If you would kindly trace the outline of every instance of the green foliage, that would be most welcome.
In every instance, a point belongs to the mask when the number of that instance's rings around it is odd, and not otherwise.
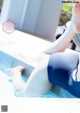
[[[63,3],[62,9],[70,12],[72,11],[72,6],[70,6],[70,5],[65,3],[64,5]]]

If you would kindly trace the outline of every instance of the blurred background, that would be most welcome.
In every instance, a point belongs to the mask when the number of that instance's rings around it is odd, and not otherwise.
[[[2,3],[3,5],[3,0],[0,0],[0,11],[1,13]]]
[[[71,17],[72,17],[72,7],[73,7],[73,3],[63,3],[63,5],[62,5],[62,10],[60,15],[60,20],[59,21],[58,27],[56,32],[56,35],[55,35],[55,40],[58,39],[65,31],[67,27],[66,24],[71,20]],[[74,50],[80,51],[79,47],[80,48],[80,38],[79,38],[79,34],[76,34],[76,36],[75,36],[73,41],[71,41],[70,45],[69,45],[69,48],[73,49]],[[20,29],[20,26],[17,26],[17,29],[22,31],[22,32],[27,32],[27,33],[30,33],[30,32],[26,31],[24,29]],[[0,0],[0,13],[3,5],[3,2],[4,0]],[[16,25],[18,25],[19,24],[19,20],[18,20]],[[4,19],[4,13],[2,19]],[[73,1],[73,0],[70,0],[70,1]],[[74,0],[75,2],[76,0]],[[54,13],[54,11],[53,12]],[[31,32],[33,32],[31,31]],[[66,0],[67,1],[67,0]],[[78,1],[78,0],[77,0]],[[5,10],[6,10],[6,9]],[[15,17],[16,17],[16,16]],[[14,18],[15,19],[15,18]],[[29,23],[29,22],[28,22]],[[23,26],[24,27],[24,26]],[[26,26],[25,26],[26,27]],[[19,28],[18,27],[19,27]],[[31,28],[30,28],[31,29]]]
[[[59,24],[57,31],[56,38],[57,39],[64,33],[67,28],[67,22],[68,24],[70,20],[71,22],[72,12],[72,8],[74,4],[75,3],[65,3],[62,5],[62,9],[60,17]],[[71,48],[72,49],[80,52],[80,34],[76,34],[74,37],[73,42],[72,40],[69,46],[69,48]],[[71,0],[69,1],[74,1],[72,0]],[[77,0],[73,0],[75,1]],[[67,1],[68,0],[66,0],[66,1]]]

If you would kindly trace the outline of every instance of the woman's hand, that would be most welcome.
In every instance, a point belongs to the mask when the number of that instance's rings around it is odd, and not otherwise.
[[[72,15],[71,24],[72,25],[75,32],[75,33],[79,33],[80,31],[80,3],[76,3],[73,7]]]

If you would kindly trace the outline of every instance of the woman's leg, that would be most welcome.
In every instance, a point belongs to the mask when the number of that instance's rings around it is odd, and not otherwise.
[[[21,78],[23,71],[24,73],[25,68],[22,66],[15,66],[17,67],[7,69],[7,71],[8,71],[12,74],[11,77],[12,77],[11,80],[13,82],[14,90],[17,91],[23,90],[24,86],[25,88],[25,83],[22,79],[22,76]]]
[[[36,68],[34,70],[30,76],[26,84],[25,84],[21,78],[21,74],[20,71],[16,69],[18,71],[13,71],[13,77],[14,75],[13,79],[14,77],[13,81],[13,85],[17,86],[14,88],[16,89],[17,87],[18,92],[17,93],[19,97],[19,95],[28,96],[40,96],[46,93],[50,90],[51,86],[52,86],[48,79],[47,70],[47,68],[49,57],[47,54],[40,62]],[[21,94],[22,93],[24,94]]]
[[[49,56],[45,56],[47,57],[44,57],[37,67],[38,68],[35,68],[30,77],[25,87],[25,96],[40,96],[48,92],[51,88],[52,84],[49,82],[48,77],[47,68],[48,64]]]

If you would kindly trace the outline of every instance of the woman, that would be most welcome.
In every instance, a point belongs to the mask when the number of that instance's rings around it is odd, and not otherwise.
[[[79,63],[79,54],[73,51],[69,52],[71,53],[64,52],[66,48],[70,42],[73,38],[75,34],[76,33],[80,32],[80,4],[75,4],[73,8],[72,19],[71,18],[71,23],[69,27],[63,35],[56,41],[51,45],[51,47],[44,52],[45,56],[42,60],[34,70],[31,74],[27,82],[28,83],[24,83],[24,82],[21,77],[22,72],[24,71],[24,67],[20,66],[19,66],[15,68],[9,69],[12,72],[13,76],[13,85],[15,89],[16,95],[17,93],[19,97],[21,95],[24,96],[40,96],[46,93],[50,90],[53,83],[60,86],[64,88],[72,94],[77,97],[80,97],[80,86],[79,81],[77,81],[76,82],[77,76],[79,73],[78,67]],[[76,71],[77,69],[78,71],[78,72]],[[50,54],[52,55],[49,55]]]

